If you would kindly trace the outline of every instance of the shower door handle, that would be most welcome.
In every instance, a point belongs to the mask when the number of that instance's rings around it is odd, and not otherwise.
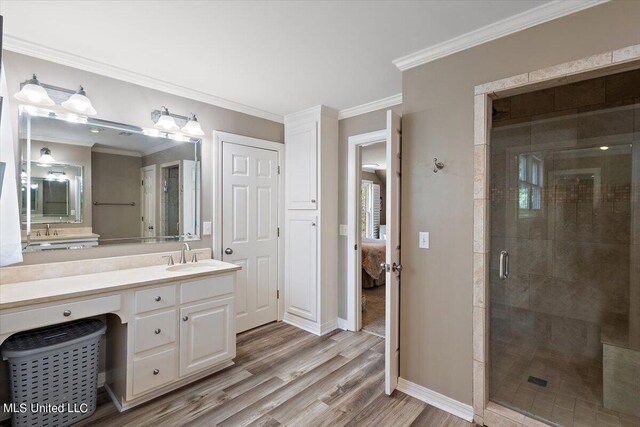
[[[504,280],[508,278],[509,272],[509,256],[508,252],[503,250],[500,254],[499,269],[499,276],[501,280]]]

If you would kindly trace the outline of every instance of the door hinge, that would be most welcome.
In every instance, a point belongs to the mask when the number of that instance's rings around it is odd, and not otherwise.
[[[281,172],[281,168],[278,164],[277,169],[277,174],[279,175]]]
[[[144,186],[144,180],[141,180],[141,186]]]
[[[280,292],[281,291],[277,290],[277,299],[281,298],[280,297]]]
[[[141,219],[142,222],[144,222],[144,216],[142,216]]]
[[[277,227],[277,237],[280,237],[280,227]]]
[[[354,250],[355,250],[359,249],[357,248],[357,244],[354,245]]]

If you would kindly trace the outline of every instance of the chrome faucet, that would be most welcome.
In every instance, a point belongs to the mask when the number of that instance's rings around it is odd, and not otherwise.
[[[185,242],[182,247],[181,252],[180,264],[185,264],[187,263],[185,254],[185,250],[187,251],[191,251],[190,246],[189,244]]]
[[[46,227],[45,236],[50,236],[50,224],[46,224]]]

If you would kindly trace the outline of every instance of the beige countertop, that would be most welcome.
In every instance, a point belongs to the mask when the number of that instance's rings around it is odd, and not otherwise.
[[[134,287],[193,279],[202,277],[218,275],[240,270],[240,266],[217,260],[205,260],[198,263],[198,268],[179,271],[168,271],[166,265],[158,265],[143,267],[123,269],[88,274],[76,275],[5,284],[0,286],[0,310],[13,308],[35,304],[122,290]]]

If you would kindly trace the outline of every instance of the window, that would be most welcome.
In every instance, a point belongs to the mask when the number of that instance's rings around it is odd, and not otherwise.
[[[520,154],[518,157],[518,174],[519,180],[518,205],[521,216],[531,216],[536,215],[541,210],[542,204],[542,194],[544,170],[543,161],[534,155],[530,154]]]
[[[363,180],[361,186],[361,221],[360,225],[361,235],[362,238],[378,238],[380,223],[380,187],[379,185],[367,180]]]

